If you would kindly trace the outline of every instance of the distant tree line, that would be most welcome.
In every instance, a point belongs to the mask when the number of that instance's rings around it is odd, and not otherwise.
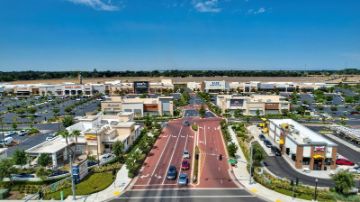
[[[189,77],[187,76],[199,77],[230,76],[228,77],[247,76],[258,77],[262,76],[281,77],[299,77],[306,76],[327,75],[325,76],[334,75],[360,75],[360,69],[327,70],[309,70],[305,71],[289,70],[260,70],[256,71],[238,70],[170,70],[158,71],[160,70],[148,71],[98,71],[95,69],[92,71],[87,71],[81,72],[83,77],[83,78],[110,77],[157,77],[161,76],[168,77]],[[20,80],[54,79],[69,78],[75,78],[79,75],[79,71],[20,71],[4,72],[0,71],[0,82],[6,82]]]

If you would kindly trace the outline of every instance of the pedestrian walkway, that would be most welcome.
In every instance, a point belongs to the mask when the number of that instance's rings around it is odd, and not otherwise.
[[[237,145],[238,149],[236,153],[236,157],[239,164],[235,167],[233,167],[233,171],[236,178],[247,190],[258,197],[263,199],[267,201],[278,202],[289,202],[291,201],[304,202],[308,200],[298,199],[293,199],[292,197],[278,193],[265,187],[258,183],[252,181],[251,185],[250,182],[250,175],[248,171],[247,170],[247,161],[243,153],[237,140],[236,133],[232,130],[231,126],[228,126],[228,129],[231,136],[233,142]]]
[[[76,202],[93,202],[106,201],[110,199],[114,198],[120,195],[126,188],[131,181],[131,178],[128,177],[128,170],[124,164],[119,171],[117,173],[115,181],[108,187],[105,189],[99,192],[84,196],[76,196]],[[73,196],[68,196],[65,201],[70,202],[70,201],[74,201],[72,197]]]

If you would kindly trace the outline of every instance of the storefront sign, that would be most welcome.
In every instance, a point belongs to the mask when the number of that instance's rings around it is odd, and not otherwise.
[[[325,146],[315,146],[314,148],[314,152],[324,152],[325,150]]]

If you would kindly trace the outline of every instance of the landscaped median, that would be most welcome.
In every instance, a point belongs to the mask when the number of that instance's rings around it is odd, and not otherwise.
[[[195,146],[195,150],[193,164],[193,174],[192,172],[193,180],[192,178],[193,183],[196,183],[198,181],[199,173],[199,165],[200,151],[198,146]]]

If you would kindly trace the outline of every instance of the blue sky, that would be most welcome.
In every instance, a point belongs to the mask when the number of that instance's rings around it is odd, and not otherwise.
[[[25,70],[91,70],[95,68],[101,70],[205,69],[237,69],[242,70],[259,69],[341,69],[345,67],[360,67],[360,0],[182,0],[22,0],[0,0],[0,71]]]

